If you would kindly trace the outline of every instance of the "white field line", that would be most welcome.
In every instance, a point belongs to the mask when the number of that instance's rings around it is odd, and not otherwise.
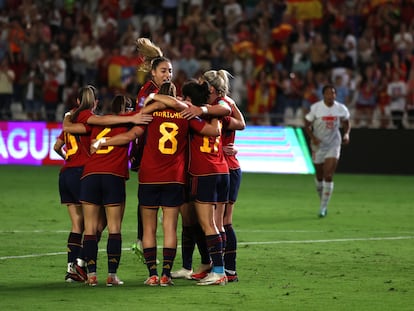
[[[258,233],[321,233],[325,231],[319,230],[265,230],[255,229],[251,230],[237,229],[237,232]],[[70,232],[67,230],[0,230],[0,234],[12,234],[18,233],[22,234],[43,233],[62,233],[67,234]],[[136,232],[136,230],[122,230],[122,232]]]
[[[236,232],[251,233],[322,233],[327,231],[319,230],[279,230],[257,229],[252,229],[254,230],[246,229],[240,229],[236,228]],[[14,234],[16,233],[21,234],[44,233],[48,233],[67,234],[70,232],[67,230],[0,230],[0,234]],[[373,234],[395,234],[398,232],[392,231],[365,231]],[[414,231],[399,231],[398,234],[414,234]],[[123,229],[122,232],[136,232],[136,230],[127,230]],[[348,231],[352,233],[352,230]]]
[[[259,245],[282,244],[298,244],[321,243],[349,242],[362,241],[376,241],[397,240],[401,240],[414,239],[414,236],[399,236],[395,237],[379,237],[357,238],[343,238],[337,239],[315,240],[286,240],[272,241],[250,242],[242,242],[238,243],[239,246],[246,245]],[[54,253],[32,254],[16,256],[6,256],[0,257],[0,260],[15,259],[19,259],[49,256],[64,255],[68,253],[64,252],[56,252]],[[130,250],[130,248],[123,248],[123,251]],[[101,253],[107,250],[100,250]]]

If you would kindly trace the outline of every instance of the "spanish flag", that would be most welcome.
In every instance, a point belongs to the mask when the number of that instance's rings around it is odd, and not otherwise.
[[[142,73],[137,70],[138,66],[143,62],[142,58],[138,57],[129,58],[125,56],[119,55],[112,58],[108,67],[108,86],[112,89],[124,89],[126,85],[133,75],[136,75],[137,81],[140,82]]]

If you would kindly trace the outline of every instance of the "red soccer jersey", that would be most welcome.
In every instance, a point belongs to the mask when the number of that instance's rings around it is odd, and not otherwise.
[[[228,165],[224,157],[222,146],[221,136],[217,137],[213,137],[203,136],[197,133],[193,133],[190,138],[190,145],[189,168],[189,173],[194,176],[200,176],[216,174],[224,174],[229,172]]]
[[[90,116],[95,115],[89,110],[82,110],[78,115],[76,120],[74,120],[75,122],[85,124],[83,125],[87,126],[87,120],[88,120]]]
[[[75,135],[68,133],[62,131],[59,138],[65,142],[66,156],[64,165],[61,170],[62,171],[70,167],[79,167],[84,166],[86,162],[90,157],[89,150],[90,138],[89,134],[81,135]]]
[[[88,119],[93,113],[89,110],[85,110],[80,112],[77,118],[76,122],[84,124],[86,129],[87,133],[81,135],[79,134],[73,134],[62,132],[59,137],[61,139],[65,142],[66,156],[64,167],[63,166],[62,170],[69,167],[75,167],[84,166],[90,155],[89,151],[90,141],[91,126],[86,123]]]
[[[223,125],[221,134],[222,138],[222,146],[226,146],[233,143],[234,145],[235,139],[236,131],[227,129],[228,126],[230,122],[231,116],[227,116],[223,118]],[[240,168],[240,165],[238,160],[235,155],[228,155],[224,153],[224,155],[229,167],[229,169],[233,169],[232,170]]]
[[[146,134],[133,141],[130,152],[130,158],[134,158],[131,164],[131,169],[137,172],[140,167],[143,154],[143,149],[145,144]],[[137,96],[136,101],[136,105],[135,109],[138,113],[143,107],[145,99],[150,93],[158,93],[158,86],[151,80],[145,83],[141,88]]]
[[[229,173],[229,168],[222,149],[222,141],[221,136],[217,137],[210,137],[204,136],[194,133],[190,138],[189,173],[194,176],[198,176]],[[218,97],[211,105],[229,105],[226,99],[222,97]],[[223,124],[220,120],[220,126]]]
[[[129,144],[118,146],[113,146],[103,147],[93,154],[91,156],[89,160],[85,165],[82,177],[92,174],[112,174],[116,176],[124,177],[125,179],[129,179],[128,160],[128,154]],[[124,126],[117,126],[109,127],[93,126],[91,136],[92,139],[98,139],[106,137],[111,137],[124,132],[128,131],[128,128]]]
[[[205,126],[205,121],[198,118],[193,119],[189,121],[183,118],[180,113],[172,109],[167,109],[160,111],[153,112],[153,120],[147,127],[147,140],[145,146],[139,174],[139,183],[153,183],[157,184],[164,183],[177,183],[186,184],[186,177],[188,141],[188,134],[190,128],[198,132]]]
[[[143,85],[138,93],[136,100],[136,109],[134,109],[138,112],[142,109],[144,104],[144,100],[147,98],[150,93],[158,93],[159,89],[157,85],[151,80],[149,81],[148,81]]]

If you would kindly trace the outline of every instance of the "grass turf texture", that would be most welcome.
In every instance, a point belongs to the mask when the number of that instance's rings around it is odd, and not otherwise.
[[[234,218],[234,224],[239,244],[237,265],[240,282],[221,286],[198,287],[193,281],[175,280],[175,286],[166,288],[144,286],[143,282],[147,276],[147,269],[129,249],[136,236],[136,176],[133,172],[127,184],[127,208],[123,226],[123,253],[118,274],[125,283],[122,287],[106,288],[106,233],[102,237],[98,262],[98,287],[91,288],[79,283],[69,284],[63,281],[66,269],[66,240],[70,226],[66,207],[60,206],[57,184],[59,167],[0,166],[0,207],[2,216],[0,234],[0,293],[2,310],[172,310],[395,310],[413,310],[414,284],[414,257],[413,192],[414,176],[336,175],[334,193],[330,203],[328,217],[323,219],[318,218],[318,202],[312,175],[244,174]],[[173,269],[178,269],[181,264],[180,248]],[[162,233],[159,229],[159,245],[162,245]],[[194,262],[198,264],[199,258],[196,252]],[[159,249],[159,259],[163,252]]]

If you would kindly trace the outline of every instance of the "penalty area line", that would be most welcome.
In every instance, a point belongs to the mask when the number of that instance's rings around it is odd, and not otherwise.
[[[414,236],[399,236],[395,237],[380,237],[358,238],[345,238],[337,239],[315,240],[289,240],[269,241],[253,242],[239,242],[238,245],[259,245],[282,244],[299,244],[322,243],[349,242],[362,241],[375,241],[398,240],[403,240],[414,239]],[[32,258],[50,256],[64,255],[68,253],[64,252],[54,252],[52,253],[34,254],[10,256],[4,256],[0,257],[0,260]],[[122,248],[123,251],[132,250],[129,248]],[[98,252],[106,252],[103,249]],[[161,246],[157,248],[162,248]],[[177,247],[180,248],[180,246]]]

